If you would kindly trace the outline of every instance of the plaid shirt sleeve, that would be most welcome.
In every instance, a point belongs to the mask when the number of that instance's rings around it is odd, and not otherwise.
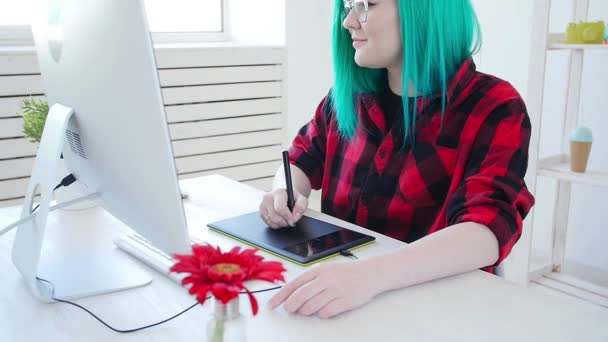
[[[448,203],[447,216],[449,225],[465,222],[475,222],[489,227],[496,236],[499,246],[499,258],[495,265],[499,264],[506,258],[521,235],[523,220],[534,203],[534,198],[527,189],[524,180],[527,167],[528,149],[531,131],[531,125],[523,100],[518,96],[499,105],[484,118],[471,145],[470,158],[464,169],[464,180]]]
[[[298,167],[308,176],[312,189],[319,190],[322,184],[326,153],[327,131],[330,110],[328,101],[329,94],[318,106],[312,120],[302,127],[296,136],[289,150],[290,163]]]

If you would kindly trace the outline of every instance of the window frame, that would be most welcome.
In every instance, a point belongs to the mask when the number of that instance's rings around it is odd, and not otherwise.
[[[221,4],[222,18],[221,22],[222,30],[215,32],[204,31],[196,32],[151,32],[152,42],[156,44],[185,43],[223,42],[230,41],[230,36],[228,29],[229,15],[227,9],[226,0],[221,0]],[[31,25],[9,25],[0,27],[0,46],[33,46],[34,42],[31,30]]]

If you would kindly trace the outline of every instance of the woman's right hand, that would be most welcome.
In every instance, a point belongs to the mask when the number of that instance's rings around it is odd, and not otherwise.
[[[265,194],[261,203],[259,211],[262,219],[269,226],[274,229],[276,229],[291,226],[292,228],[301,217],[308,206],[308,198],[294,190],[294,199],[295,203],[292,213],[287,206],[287,191],[283,188],[279,188]]]

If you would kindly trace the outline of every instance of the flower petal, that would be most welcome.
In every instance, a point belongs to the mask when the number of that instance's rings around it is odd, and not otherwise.
[[[252,269],[250,274],[247,280],[252,279],[268,281],[268,282],[283,281],[284,283],[284,279],[282,273],[286,271],[282,264],[280,262],[272,261],[270,262],[262,262],[258,264]]]
[[[238,296],[239,292],[238,287],[234,286],[230,286],[224,283],[214,283],[211,288],[213,295],[216,299],[220,301],[224,304],[227,304],[231,300]]]
[[[258,305],[257,301],[254,295],[246,288],[244,288],[247,293],[248,296],[251,304],[252,310],[253,315],[255,316],[257,313],[259,308]]]
[[[197,299],[197,300],[200,304],[204,304],[207,298],[208,292],[210,291],[211,287],[211,285],[206,284],[202,284],[198,290],[196,295]]]

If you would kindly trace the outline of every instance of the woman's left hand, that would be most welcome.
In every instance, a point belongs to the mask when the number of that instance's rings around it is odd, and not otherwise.
[[[272,310],[283,304],[286,311],[308,316],[315,314],[321,318],[329,318],[339,314],[359,307],[367,303],[379,293],[379,287],[371,265],[367,260],[343,263],[325,264],[318,265],[305,272],[287,284],[277,293],[271,299],[268,304],[268,309]]]

